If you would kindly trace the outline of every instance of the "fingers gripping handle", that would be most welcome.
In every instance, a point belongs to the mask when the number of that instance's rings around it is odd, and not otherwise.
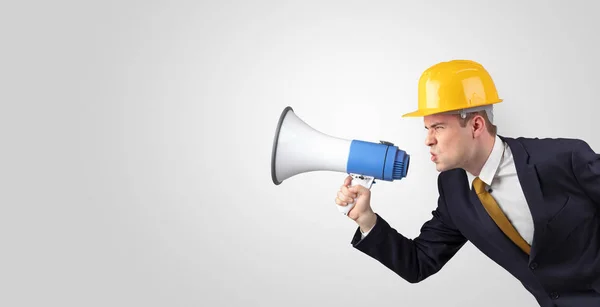
[[[374,182],[374,177],[355,174],[351,173],[350,176],[352,177],[351,186],[355,186],[360,184],[368,189],[370,189],[372,185]],[[341,213],[348,216],[348,212],[353,208],[355,204],[353,203],[349,203],[345,206],[336,205]]]

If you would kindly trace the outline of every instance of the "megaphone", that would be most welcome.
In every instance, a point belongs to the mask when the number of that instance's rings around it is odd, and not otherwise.
[[[291,106],[287,106],[281,114],[277,126],[272,148],[271,163],[271,176],[274,184],[278,185],[288,178],[303,173],[317,171],[330,171],[346,173],[352,176],[352,186],[359,184],[370,190],[375,179],[387,181],[399,180],[407,176],[411,156],[390,142],[384,141],[377,143],[360,140],[350,140],[331,136],[316,130],[297,117]],[[343,206],[337,205],[339,211],[346,215],[353,208],[354,203]]]

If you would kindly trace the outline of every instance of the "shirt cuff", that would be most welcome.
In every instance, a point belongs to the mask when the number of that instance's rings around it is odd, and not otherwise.
[[[362,229],[361,231],[359,227],[359,229],[361,233],[361,239],[365,238],[373,228],[374,226],[372,228],[365,232],[362,232]]]

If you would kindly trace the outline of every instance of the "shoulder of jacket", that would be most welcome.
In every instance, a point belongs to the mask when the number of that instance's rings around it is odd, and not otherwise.
[[[441,172],[438,175],[438,184],[454,182],[457,180],[461,180],[458,178],[463,178],[467,175],[466,174],[464,170],[459,168],[455,168],[457,169],[453,169]]]
[[[569,152],[578,147],[586,144],[586,142],[580,139],[572,138],[558,137],[554,138],[548,137],[541,138],[537,137],[518,137],[514,138],[508,137],[501,137],[506,142],[511,143],[515,142],[520,144],[528,152],[541,150],[547,152],[562,152],[569,151]]]

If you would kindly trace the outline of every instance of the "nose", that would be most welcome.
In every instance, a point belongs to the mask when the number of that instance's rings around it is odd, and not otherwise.
[[[436,142],[436,140],[432,133],[428,131],[425,140],[425,145],[429,147],[430,146],[434,145]]]

